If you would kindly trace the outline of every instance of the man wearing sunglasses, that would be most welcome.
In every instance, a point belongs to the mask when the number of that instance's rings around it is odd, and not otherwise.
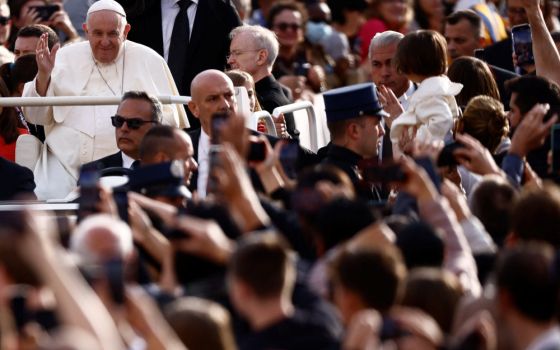
[[[139,150],[140,144],[144,136],[153,126],[161,124],[162,118],[162,110],[161,103],[154,97],[142,91],[128,91],[123,96],[115,115],[111,117],[111,122],[115,129],[115,136],[117,145],[119,152],[100,159],[94,162],[84,165],[87,166],[93,163],[100,169],[114,167],[133,168],[138,164],[139,154]]]

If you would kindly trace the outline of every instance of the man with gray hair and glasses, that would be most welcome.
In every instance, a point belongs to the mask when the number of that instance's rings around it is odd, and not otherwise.
[[[275,34],[268,29],[257,25],[250,25],[234,28],[229,35],[231,39],[230,50],[227,61],[231,68],[245,71],[252,75],[255,82],[255,90],[258,101],[262,108],[270,113],[277,107],[292,103],[291,102],[281,84],[277,82],[272,73],[272,68],[279,52],[279,44]],[[297,137],[299,133],[296,129],[293,115],[287,113],[284,123],[284,118],[280,117],[275,121],[277,132],[280,137]]]
[[[416,85],[408,79],[405,75],[398,72],[393,63],[393,58],[396,53],[398,44],[403,39],[404,35],[398,32],[392,31],[386,31],[381,33],[377,33],[370,42],[368,58],[371,65],[371,76],[372,80],[376,85],[379,95],[379,99],[385,111],[390,114],[390,118],[383,118],[383,125],[385,129],[385,135],[389,135],[392,121],[405,110],[408,105],[407,99],[413,94],[416,89]],[[383,136],[383,140],[381,148],[379,151],[380,158],[385,160],[392,159],[392,145],[389,137]]]

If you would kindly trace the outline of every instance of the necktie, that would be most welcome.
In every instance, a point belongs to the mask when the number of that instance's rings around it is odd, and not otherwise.
[[[131,165],[130,169],[134,170],[140,167],[140,162],[139,160],[135,160]]]
[[[189,27],[189,20],[187,14],[187,10],[191,4],[191,0],[179,0],[178,4],[180,9],[175,19],[170,43],[168,59],[168,64],[174,79],[177,86],[181,86],[184,70],[187,50],[189,39],[190,28]]]

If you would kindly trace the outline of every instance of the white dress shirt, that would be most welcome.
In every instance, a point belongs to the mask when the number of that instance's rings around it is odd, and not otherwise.
[[[201,128],[201,133],[198,144],[198,171],[197,190],[199,198],[205,198],[207,194],[207,186],[209,171],[210,162],[209,159],[210,143],[210,139],[208,135]]]
[[[127,155],[123,152],[121,151],[122,160],[123,168],[126,168],[130,169],[132,165],[135,160]]]
[[[164,53],[164,59],[168,61],[169,48],[174,25],[175,19],[178,14],[180,9],[178,3],[179,0],[161,0],[162,22],[163,45]],[[187,10],[187,14],[189,22],[189,33],[191,37],[192,35],[193,27],[195,19],[198,3],[199,0],[191,0],[192,3]]]
[[[560,345],[560,328],[556,325],[544,332],[533,341],[525,350],[537,350],[554,349],[558,349]]]

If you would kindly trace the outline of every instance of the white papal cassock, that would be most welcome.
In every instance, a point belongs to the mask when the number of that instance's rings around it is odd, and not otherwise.
[[[56,106],[54,107],[24,107],[25,117],[29,122],[45,126],[47,148],[43,150],[34,170],[37,197],[41,199],[64,198],[76,187],[79,169],[81,165],[117,152],[114,129],[109,118],[116,113],[117,106]],[[178,95],[177,89],[167,65],[163,58],[150,48],[130,41],[125,42],[115,61],[109,65],[94,61],[89,42],[85,41],[64,47],[58,52],[46,96],[121,96],[124,91],[139,90],[155,95]],[[179,127],[188,127],[188,121],[183,106],[173,105],[163,105],[163,123]],[[30,97],[38,96],[34,80],[25,85],[23,96]]]

